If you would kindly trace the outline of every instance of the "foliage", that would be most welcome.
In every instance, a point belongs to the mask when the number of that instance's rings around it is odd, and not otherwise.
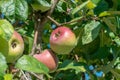
[[[0,52],[0,80],[4,80],[2,79],[9,80],[7,79],[12,80],[20,80],[24,79],[28,80],[36,80],[37,78],[41,79],[56,80],[119,80],[120,78],[120,0],[34,0],[0,0],[0,43],[3,37],[6,41],[11,37],[12,31],[15,30],[21,34],[24,40],[25,46],[24,54],[17,60],[15,64],[13,64],[15,69],[20,69],[17,71],[13,72],[8,68],[12,65],[7,63],[4,56]],[[64,25],[69,27],[76,35],[77,39],[77,44],[75,48],[73,49],[69,55],[57,55],[59,59],[59,65],[56,71],[49,73],[49,71],[47,67],[32,57],[31,54],[36,53],[37,51],[43,50],[47,48],[50,48],[49,42],[49,38],[52,31],[56,28],[60,26],[60,25]],[[36,44],[38,49],[34,51]],[[39,41],[34,40],[37,37]],[[13,30],[11,27],[11,26],[15,28]],[[36,35],[36,32],[38,32],[38,35]],[[44,77],[38,77],[40,76],[38,75],[42,76]]]

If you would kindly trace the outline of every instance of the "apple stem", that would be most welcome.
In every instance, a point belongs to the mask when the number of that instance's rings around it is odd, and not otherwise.
[[[61,33],[59,30],[58,33],[55,34],[55,37],[59,37]]]

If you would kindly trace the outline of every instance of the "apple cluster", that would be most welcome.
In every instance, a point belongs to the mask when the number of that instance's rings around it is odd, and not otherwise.
[[[52,49],[46,49],[42,51],[42,52],[38,54],[34,54],[33,57],[36,58],[36,59],[44,64],[49,68],[50,72],[51,72],[55,71],[58,65],[58,56],[57,58],[56,54],[69,54],[72,50],[75,47],[76,43],[77,40],[75,35],[68,27],[64,26],[61,26],[57,28],[51,33],[49,43],[50,41],[50,48]],[[22,36],[16,31],[15,31],[13,27],[9,22],[5,20],[2,20],[0,21],[1,25],[0,23],[0,40],[2,43],[0,45],[0,52],[2,52],[2,54],[6,57],[7,63],[15,63],[16,60],[23,54],[24,48],[24,42]],[[1,36],[2,36],[7,33],[6,37],[5,35],[6,38],[8,34],[9,36],[9,32],[12,32],[12,35],[11,35],[9,40],[7,41],[3,38]],[[6,30],[1,30],[4,28]],[[7,25],[6,25],[4,24],[6,23],[8,24]],[[7,32],[4,31],[9,31]],[[7,27],[7,29],[6,27],[7,26]]]
[[[42,51],[42,52],[38,54],[34,54],[33,57],[36,58],[36,59],[44,64],[49,68],[50,72],[51,72],[55,71],[58,65],[58,56],[57,58],[56,54],[62,55],[65,54],[69,54],[75,46],[77,41],[75,34],[67,27],[65,26],[61,26],[59,27],[54,30],[53,31],[50,36],[50,41],[49,39],[50,44],[50,48],[52,49],[46,49]]]

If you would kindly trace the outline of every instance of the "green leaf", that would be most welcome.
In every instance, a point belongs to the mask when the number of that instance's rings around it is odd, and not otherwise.
[[[13,80],[13,75],[11,74],[5,74],[4,76],[4,80]]]
[[[113,61],[112,61],[108,64],[107,65],[102,67],[102,71],[106,74],[111,71],[116,60],[116,58],[114,58]]]
[[[98,15],[99,14],[104,11],[107,11],[109,6],[108,7],[108,3],[104,0],[95,0],[99,2],[95,2],[97,3],[97,5],[94,9],[94,13]]]
[[[89,0],[85,2],[73,9],[71,13],[73,14],[71,15],[73,15],[79,11],[87,5],[90,1],[91,0]]]
[[[111,15],[109,12],[105,11],[103,13],[102,11],[99,15],[99,17],[103,17]]]
[[[88,1],[90,2],[85,6],[89,9],[94,9],[96,7],[96,3],[95,5],[92,1]]]
[[[31,56],[25,55],[21,57],[17,62],[15,66],[17,67],[15,68],[19,68],[19,69],[31,72],[40,73],[44,74],[48,77],[52,77],[48,74],[49,70],[44,64],[40,62],[36,59]]]
[[[14,0],[0,0],[0,12],[4,14],[6,18],[10,20],[12,23],[14,21],[15,15],[15,5]]]
[[[109,54],[109,48],[104,46],[105,47],[100,47],[96,52],[96,54],[95,52],[92,56],[91,54],[91,59],[100,59],[98,60],[106,58]]]
[[[6,70],[8,66],[7,65],[5,57],[3,56],[1,52],[0,53],[0,80],[2,78],[5,73]]]
[[[1,37],[6,40],[7,40],[8,42],[11,37],[13,33],[14,29],[12,25],[6,20],[5,19],[1,19],[0,22],[0,37]]]
[[[91,22],[85,25],[84,30],[82,37],[82,42],[83,46],[85,44],[87,44],[91,42],[98,36],[100,29],[100,22],[96,21],[91,21]]]
[[[113,18],[114,22],[110,20],[112,19],[109,18],[105,18],[105,17],[102,19],[104,22],[109,28],[112,32],[116,33],[117,29],[115,28],[117,27],[116,24],[113,24],[115,21]]]
[[[51,5],[45,0],[36,0],[30,5],[32,6],[34,10],[38,11],[41,10],[41,12],[44,12],[50,9]]]
[[[60,12],[65,12],[67,10],[67,6],[65,2],[66,1],[60,0],[57,5],[56,9]]]
[[[116,80],[119,80],[120,78],[120,69],[113,69],[112,68],[111,73],[115,76]]]
[[[21,20],[26,20],[28,17],[28,5],[26,1],[24,0],[16,0],[15,3],[15,14],[16,18],[20,19]]]
[[[91,0],[93,3],[97,5],[101,0]]]
[[[60,66],[58,70],[58,71],[65,70],[73,69],[77,71],[75,72],[85,72],[86,71],[85,66],[85,64],[76,62],[71,60],[65,60]]]
[[[25,45],[25,50],[23,51],[27,54],[29,54],[31,52],[33,44],[33,38],[32,38],[28,36],[23,36]]]
[[[24,0],[1,0],[0,3],[0,12],[4,14],[6,18],[12,22],[16,21],[15,20],[15,18],[22,20],[26,20],[28,16],[28,6],[26,1]]]
[[[116,69],[120,69],[120,57],[117,57],[116,61],[115,61],[114,65]]]

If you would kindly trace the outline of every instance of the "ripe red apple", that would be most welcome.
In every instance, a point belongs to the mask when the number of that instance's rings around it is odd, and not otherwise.
[[[69,27],[62,26],[60,27],[59,27],[54,30],[53,31],[50,36],[50,46],[53,51],[59,54],[69,54],[75,46],[76,45],[76,41],[77,41],[75,34],[72,32],[73,31],[68,28]]]
[[[50,72],[53,72],[55,69],[56,71],[56,69],[58,65],[58,59],[56,55],[49,49],[45,49],[45,50],[38,54],[34,54],[33,57],[36,58],[36,59],[44,64],[49,68]]]
[[[14,31],[12,36],[8,42],[2,41],[5,43],[2,43],[7,45],[8,46],[2,45],[4,46],[0,45],[1,50],[0,48],[0,53],[1,51],[6,58],[8,64],[9,63],[14,63],[22,54],[24,50],[24,43],[22,38],[20,34],[15,31]],[[1,38],[1,40],[2,40],[2,39]]]

